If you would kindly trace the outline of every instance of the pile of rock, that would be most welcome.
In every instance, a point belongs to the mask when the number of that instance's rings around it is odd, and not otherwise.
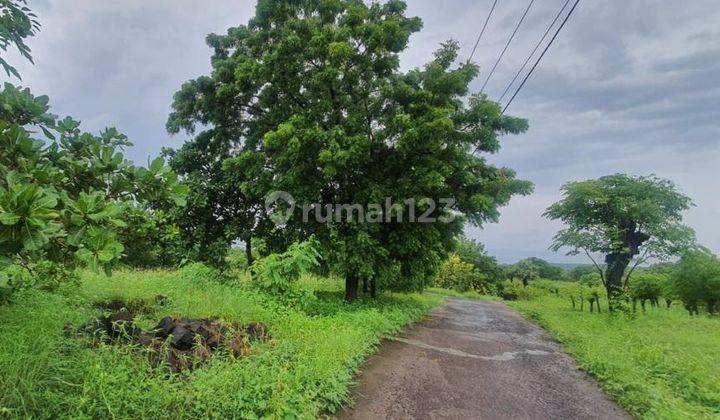
[[[249,353],[252,342],[270,339],[266,325],[259,323],[251,323],[247,325],[236,323],[226,323],[214,318],[198,319],[188,319],[176,317],[164,317],[153,330],[145,331],[135,324],[133,313],[124,307],[118,311],[92,319],[77,331],[84,335],[90,335],[95,343],[102,342],[137,346],[146,353],[153,366],[167,366],[173,373],[195,368],[208,360],[216,351],[224,351],[235,357],[240,357]]]

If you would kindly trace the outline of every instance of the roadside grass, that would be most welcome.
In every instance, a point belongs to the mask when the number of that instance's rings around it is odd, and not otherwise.
[[[84,273],[81,286],[53,294],[35,291],[18,294],[11,305],[0,306],[0,417],[73,418],[313,418],[325,412],[334,412],[349,399],[348,389],[359,366],[375,348],[383,336],[395,333],[442,301],[442,296],[427,294],[383,294],[377,301],[361,300],[350,305],[342,302],[341,283],[335,280],[307,277],[301,280],[314,290],[317,297],[311,304],[301,309],[291,307],[242,285],[228,286],[189,273],[165,271],[118,271],[111,278]],[[153,299],[158,295],[165,295],[168,302],[137,320],[144,328],[151,328],[163,316],[176,315],[192,318],[215,317],[228,321],[261,322],[268,324],[272,340],[255,346],[250,356],[234,359],[230,356],[215,355],[206,366],[181,374],[173,374],[151,367],[147,359],[128,347],[106,344],[92,349],[82,340],[67,336],[63,331],[67,323],[77,327],[99,313],[92,303],[117,299],[127,301]]]
[[[638,312],[635,317],[584,312],[571,309],[570,302],[555,296],[545,295],[532,300],[507,302],[513,307],[551,332],[586,371],[597,377],[604,389],[633,415],[638,418],[669,419],[694,418],[720,418],[720,319],[703,316],[691,317],[679,307],[650,309],[645,314]]]

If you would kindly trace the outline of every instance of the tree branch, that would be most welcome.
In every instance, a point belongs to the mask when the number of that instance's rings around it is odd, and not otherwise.
[[[600,274],[601,280],[606,287],[606,282],[604,273],[602,269],[596,261],[591,255],[587,249],[583,248],[583,250],[588,257],[593,263],[596,268]]]
[[[647,255],[649,251],[649,248],[646,248],[644,251],[642,256],[638,258],[627,274],[624,281],[624,287],[627,288],[631,276],[637,267],[642,263],[646,261],[647,261]]]

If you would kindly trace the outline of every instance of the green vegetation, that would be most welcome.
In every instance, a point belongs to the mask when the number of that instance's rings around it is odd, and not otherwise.
[[[686,252],[675,269],[671,271],[671,293],[681,299],[690,313],[699,313],[698,305],[704,303],[707,311],[713,313],[719,310],[718,305],[720,301],[720,259],[709,251],[700,249]]]
[[[27,7],[27,0],[0,0],[0,48],[3,52],[7,51],[9,46],[14,46],[22,56],[32,62],[32,58],[30,48],[24,43],[25,39],[34,35],[39,30],[40,25],[35,16]],[[20,79],[20,75],[17,70],[0,56],[0,65],[9,77],[13,76]]]
[[[182,258],[172,246],[178,232],[166,216],[170,208],[182,208],[187,190],[161,158],[156,158],[147,168],[137,167],[124,159],[123,149],[132,145],[125,136],[112,127],[97,135],[81,132],[79,122],[67,117],[60,119],[49,113],[49,97],[35,96],[29,91],[5,82],[0,94],[0,303],[15,291],[30,287],[38,287],[51,290],[66,282],[76,279],[75,269],[85,267],[108,272],[121,261],[137,265],[161,265],[170,261],[177,263]],[[24,1],[1,0],[0,5],[0,47],[4,52],[11,43],[27,58],[31,59],[29,48],[24,43],[24,38],[35,34],[39,26]],[[19,76],[17,70],[0,60],[7,73]],[[132,247],[126,253],[125,244]]]
[[[470,95],[469,86],[480,70],[474,63],[458,60],[459,45],[453,41],[443,43],[425,67],[401,72],[399,55],[408,48],[410,37],[423,27],[420,18],[406,16],[406,2],[396,0],[368,4],[354,0],[282,2],[259,0],[255,15],[247,24],[232,28],[224,35],[211,34],[206,40],[213,51],[211,74],[185,83],[175,95],[167,127],[170,133],[184,131],[195,136],[177,152],[169,152],[172,168],[185,177],[190,187],[189,209],[178,218],[193,259],[221,265],[232,241],[243,240],[251,257],[253,241],[263,239],[271,251],[283,252],[291,243],[316,237],[327,268],[346,279],[346,300],[356,299],[361,281],[370,283],[370,289],[417,291],[430,284],[466,222],[478,226],[498,219],[498,208],[508,203],[512,196],[531,192],[531,183],[519,180],[511,169],[491,166],[482,154],[498,152],[501,136],[527,131],[527,121],[503,114],[500,106],[483,95]],[[265,211],[265,200],[278,190],[292,195],[298,209],[314,208],[315,212],[296,211],[277,227]],[[328,222],[327,205],[345,205],[364,210],[348,211],[345,218]],[[436,223],[401,223],[411,216],[436,219]],[[359,223],[360,213],[386,223]],[[287,202],[275,203],[278,210],[286,210]],[[388,208],[386,199],[396,206]]]
[[[603,388],[632,414],[640,418],[714,418],[720,416],[720,366],[716,352],[720,345],[720,319],[703,316],[691,318],[681,307],[653,308],[634,317],[611,313],[590,314],[571,307],[567,298],[545,294],[530,300],[519,300],[508,303],[550,331],[579,363],[582,368],[598,378]]]
[[[460,257],[456,254],[451,254],[448,259],[442,266],[435,281],[435,285],[440,288],[451,289],[461,293],[472,291],[483,293],[489,292],[489,285],[484,275],[480,271],[475,269],[473,264],[462,261]]]
[[[507,275],[510,280],[516,279],[520,281],[524,287],[527,287],[532,280],[539,278],[539,270],[531,261],[527,260],[523,260],[507,268]]]
[[[549,207],[544,215],[550,219],[562,221],[568,226],[555,235],[552,249],[556,251],[566,247],[571,249],[568,255],[585,254],[592,260],[600,275],[614,310],[627,288],[628,281],[636,268],[650,259],[664,259],[681,254],[694,244],[694,232],[682,224],[682,213],[693,205],[691,199],[680,193],[671,181],[653,176],[646,177],[616,174],[593,180],[568,183],[562,187],[563,199]],[[599,265],[593,257],[594,252],[605,256],[604,266]]]
[[[529,276],[528,281],[534,278],[538,278],[554,280],[563,280],[565,276],[565,271],[561,268],[550,263],[540,258],[532,257],[520,261],[512,266],[508,267],[508,275],[518,274],[513,277],[520,277]]]
[[[564,185],[563,198],[544,214],[568,226],[556,235],[552,249],[587,254],[594,264],[567,272],[535,257],[502,268],[480,243],[461,237],[464,228],[498,220],[500,208],[516,195],[529,194],[533,186],[509,169],[490,165],[485,155],[499,151],[501,136],[526,132],[528,121],[503,114],[499,104],[468,90],[479,69],[475,64],[458,60],[459,44],[444,42],[427,65],[403,73],[398,60],[423,22],[407,15],[404,1],[313,0],[291,1],[259,0],[251,21],[206,39],[213,51],[211,74],[185,83],[175,95],[167,126],[169,133],[186,132],[192,139],[139,168],[123,157],[130,140],[113,127],[96,135],[83,132],[78,121],[49,114],[49,99],[8,83],[0,91],[0,417],[55,418],[309,418],[337,410],[348,398],[348,386],[361,363],[385,335],[397,332],[447,297],[502,298],[553,332],[618,401],[640,418],[720,417],[719,321],[714,315],[720,308],[720,259],[694,244],[694,233],[682,224],[682,213],[693,204],[666,179],[619,174]],[[40,29],[25,0],[0,0],[0,52],[15,49],[32,61],[26,40]],[[286,210],[290,203],[265,200],[279,190],[291,194],[299,210],[279,223],[271,210]],[[327,205],[350,206],[342,220],[333,220]],[[197,359],[180,370],[169,359],[177,354]],[[109,301],[138,309],[101,313]],[[681,261],[642,268],[643,263],[677,256]],[[21,77],[2,57],[0,64],[9,76]],[[248,334],[250,327],[270,333],[261,340]],[[202,323],[216,329],[204,335],[192,330]],[[233,339],[219,330],[233,326]],[[162,318],[174,326],[155,328]],[[409,223],[419,216],[435,222]],[[231,247],[243,242],[244,252]]]
[[[384,335],[393,333],[418,318],[442,299],[437,295],[401,294],[384,293],[375,300],[359,300],[351,305],[342,303],[342,282],[305,275],[299,282],[314,293],[302,310],[256,290],[245,277],[231,279],[224,285],[213,279],[213,270],[195,265],[179,271],[116,271],[111,279],[99,274],[84,273],[81,287],[64,287],[60,293],[27,290],[17,293],[14,304],[0,307],[0,417],[169,418],[314,417],[327,410],[333,411],[346,401],[348,385],[360,364]],[[272,340],[254,346],[250,356],[234,359],[229,355],[216,355],[204,368],[169,376],[166,370],[152,368],[146,357],[126,347],[109,344],[90,347],[87,341],[64,334],[66,322],[78,327],[99,312],[92,303],[116,299],[153,302],[156,295],[166,295],[166,305],[153,307],[140,318],[146,329],[154,326],[162,317],[175,314],[194,318],[215,316],[227,321],[262,322],[268,325]]]

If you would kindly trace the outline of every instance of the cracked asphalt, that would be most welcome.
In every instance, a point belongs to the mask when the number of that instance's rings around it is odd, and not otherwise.
[[[355,405],[338,414],[340,419],[623,419],[631,417],[604,394],[595,381],[577,368],[574,362],[546,332],[526,320],[502,303],[457,299],[451,299],[435,310],[423,321],[397,337],[385,341],[377,354],[368,361],[353,392]]]

